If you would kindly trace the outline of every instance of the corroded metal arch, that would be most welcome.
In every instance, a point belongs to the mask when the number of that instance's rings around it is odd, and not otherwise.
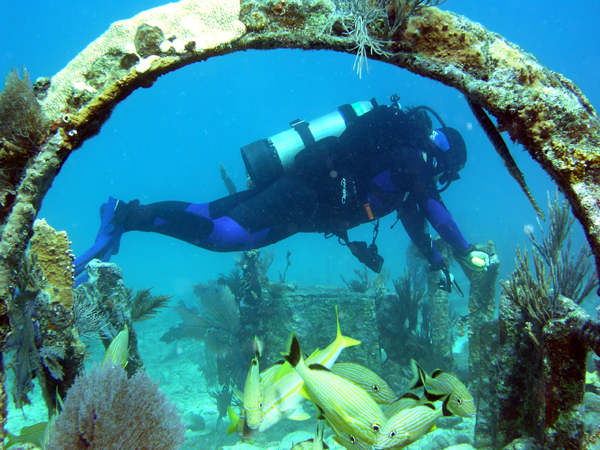
[[[0,245],[0,345],[4,344],[8,329],[6,302],[13,290],[22,254],[30,238],[32,226],[44,196],[70,153],[99,131],[116,105],[136,89],[149,87],[160,76],[189,64],[216,56],[249,49],[273,49],[278,48],[325,49],[351,53],[356,52],[356,43],[344,33],[323,32],[333,9],[331,2],[312,0],[285,2],[254,0],[185,0],[144,12],[130,19],[113,24],[106,33],[88,46],[62,71],[53,77],[42,101],[43,109],[52,121],[51,134],[38,151],[13,159],[23,172],[17,185],[0,187],[16,193],[7,215],[3,216],[3,227]],[[461,16],[429,7],[412,17],[392,37],[392,55],[389,59],[377,55],[373,57],[456,88],[496,117],[501,128],[509,132],[551,176],[571,203],[575,215],[582,223],[596,259],[596,268],[600,267],[600,125],[595,110],[573,82],[539,64],[533,56],[481,26]]]

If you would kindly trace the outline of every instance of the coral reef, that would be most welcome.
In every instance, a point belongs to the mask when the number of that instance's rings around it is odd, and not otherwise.
[[[212,281],[207,284],[201,283],[194,285],[194,292],[198,299],[200,310],[195,307],[188,309],[182,301],[176,309],[183,321],[163,335],[160,340],[169,343],[177,339],[190,338],[203,341],[206,347],[208,360],[215,365],[219,384],[223,386],[233,386],[242,387],[248,362],[243,354],[238,337],[241,328],[240,307],[238,302],[226,286],[221,286]]]
[[[579,410],[583,400],[586,375],[586,362],[589,349],[598,352],[598,326],[574,301],[563,296],[561,292],[577,293],[577,298],[592,291],[583,287],[584,275],[569,279],[559,276],[570,251],[570,220],[565,202],[561,205],[557,198],[553,203],[549,201],[550,221],[547,234],[538,242],[531,229],[526,227],[525,234],[537,249],[532,252],[536,275],[530,274],[527,251],[523,255],[517,247],[516,269],[507,282],[501,282],[503,289],[501,299],[499,324],[501,347],[498,359],[500,370],[498,375],[499,421],[497,444],[503,446],[518,438],[526,436],[533,437],[547,449],[580,449],[585,439],[583,422]],[[522,388],[538,394],[523,398]],[[592,285],[597,281],[593,277],[584,286]],[[585,267],[574,272],[585,274]]]
[[[42,111],[33,91],[27,70],[23,68],[23,78],[20,77],[17,68],[8,74],[5,83],[5,88],[0,94],[0,139],[27,152],[35,152],[45,139],[49,122]]]
[[[6,345],[6,351],[14,350],[11,368],[15,374],[12,392],[13,400],[17,409],[30,402],[28,394],[33,387],[32,381],[35,376],[38,380],[49,414],[53,414],[58,404],[57,396],[63,396],[74,381],[76,376],[82,368],[85,348],[73,326],[74,322],[72,308],[68,308],[58,301],[52,300],[49,294],[42,289],[48,286],[43,272],[37,261],[37,253],[27,253],[18,278],[18,285],[11,300],[9,317],[13,331]]]
[[[6,77],[5,88],[0,94],[0,164],[3,168],[0,172],[0,219],[3,223],[12,207],[16,198],[16,192],[26,169],[26,161],[36,154],[48,135],[50,124],[37,100],[33,91],[27,70],[23,68],[23,78],[20,77],[16,68]]]
[[[75,322],[80,333],[89,336],[98,335],[106,349],[121,330],[127,329],[129,345],[128,363],[126,369],[128,375],[132,376],[139,371],[144,371],[144,365],[138,350],[136,332],[133,326],[133,322],[144,320],[154,317],[158,312],[159,308],[165,307],[170,297],[162,295],[152,296],[149,289],[140,290],[134,295],[132,290],[125,287],[121,269],[115,264],[92,260],[86,267],[88,281],[79,286],[75,291]]]

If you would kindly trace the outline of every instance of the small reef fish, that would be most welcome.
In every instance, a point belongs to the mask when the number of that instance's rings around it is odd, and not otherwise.
[[[256,336],[254,341],[255,351],[255,356],[251,362],[251,366],[248,373],[245,384],[243,398],[243,404],[245,412],[245,418],[247,426],[251,429],[255,429],[259,427],[261,421],[263,416],[262,401],[262,392],[260,389],[260,371],[259,367],[260,347]]]
[[[327,424],[333,432],[334,434],[333,440],[340,445],[348,449],[357,450],[372,450],[372,446],[370,442],[367,442],[358,437],[354,434],[343,430],[334,422],[330,420],[327,416],[323,416]]]
[[[463,383],[454,374],[437,369],[433,371],[431,376],[428,376],[415,360],[411,359],[411,367],[413,374],[413,378],[409,384],[410,390],[415,389],[420,387],[424,387],[424,397],[430,401],[437,401],[449,396],[443,407],[447,408],[450,412],[459,416],[468,418],[476,416],[476,411],[473,398]]]
[[[110,364],[121,365],[124,369],[128,363],[129,349],[129,335],[128,328],[126,325],[125,328],[117,334],[111,342],[105,353],[102,364]]]
[[[265,370],[261,375],[261,389],[266,386],[262,393],[262,420],[255,434],[249,432],[249,428],[244,434],[241,424],[237,428],[240,439],[248,439],[257,434],[265,431],[283,419],[298,420],[305,420],[311,418],[302,408],[305,398],[299,393],[303,385],[303,381],[298,373],[289,363],[285,362]],[[335,363],[338,356],[345,348],[359,344],[361,342],[341,334],[338,313],[336,306],[336,338],[328,347],[321,351],[316,351],[306,361],[312,363],[317,363],[329,368]],[[240,419],[235,413],[228,415],[231,423],[228,429],[229,435],[236,430],[236,425]]]
[[[378,404],[391,404],[396,398],[392,390],[384,380],[371,370],[359,364],[347,362],[341,362],[333,365],[332,372],[344,377],[357,384],[370,394]]]
[[[244,441],[248,440],[252,443],[251,439],[255,437],[259,434],[258,430],[253,430],[249,428],[246,423],[245,416],[239,415],[235,412],[231,406],[228,406],[227,411],[228,416],[230,423],[227,430],[227,434],[231,434],[235,432],[240,440]]]
[[[342,351],[346,348],[361,344],[360,341],[354,339],[346,336],[343,336],[340,329],[339,320],[338,309],[336,304],[335,310],[337,327],[336,334],[336,340],[322,351],[316,350],[306,361],[307,364],[320,364],[330,369],[336,361]]]
[[[275,364],[267,369],[260,373],[260,388],[262,392],[263,392],[272,385],[275,380],[278,373],[282,368],[286,361],[280,361]]]
[[[318,420],[317,425],[317,430],[314,438],[295,444],[290,450],[320,450],[329,449],[329,446],[323,442],[324,426],[324,420]]]
[[[389,418],[397,413],[402,410],[418,405],[421,400],[418,396],[410,392],[407,392],[395,401],[388,406],[384,411],[385,415]]]
[[[263,417],[258,428],[258,432],[263,432],[284,419],[297,420],[305,420],[311,417],[304,411],[302,407],[304,399],[300,393],[303,383],[301,378],[296,372],[292,371],[276,381],[263,393]]]
[[[401,410],[394,415],[382,426],[380,431],[374,444],[374,449],[379,450],[397,448],[411,444],[433,429],[438,418],[442,416],[442,408],[436,409],[432,403],[426,403],[423,405],[415,406]]]
[[[22,427],[18,436],[11,433],[7,432],[6,442],[3,448],[7,449],[17,444],[33,444],[42,449],[46,434],[48,422],[41,422],[33,425]]]
[[[354,383],[332,372],[323,366],[318,364],[307,366],[302,355],[299,342],[294,333],[290,346],[288,354],[283,357],[293,366],[303,379],[304,383],[301,393],[318,406],[329,419],[335,423],[341,430],[355,435],[366,442],[373,444],[381,426],[387,420],[380,407],[366,391]]]

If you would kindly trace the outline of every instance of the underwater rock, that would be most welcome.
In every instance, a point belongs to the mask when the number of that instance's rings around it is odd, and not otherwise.
[[[586,320],[587,316],[572,300],[560,296],[556,299],[555,314],[558,318],[547,321],[542,330],[542,342],[545,358],[544,370],[545,424],[545,447],[551,449],[580,449],[584,440],[584,431],[583,422],[579,410],[584,398],[586,367],[588,348],[582,344],[578,325]]]
[[[128,313],[128,291],[123,281],[123,276],[121,268],[113,263],[107,263],[94,259],[86,266],[86,270],[88,277],[88,281],[85,289],[87,294],[96,297],[102,305],[120,309]],[[95,292],[90,291],[89,286],[93,286]]]
[[[469,379],[471,392],[474,396],[477,409],[477,414],[475,430],[475,444],[478,449],[496,449],[498,428],[498,399],[497,395],[499,354],[499,325],[497,320],[482,325],[477,336],[478,350],[480,355],[484,355],[479,364],[477,378],[477,383],[472,383],[471,375]]]
[[[584,395],[585,414],[592,412],[595,413],[600,413],[600,395],[591,392],[587,392]]]
[[[499,419],[497,445],[502,448],[521,436],[530,436],[532,440],[543,441],[543,398],[538,395],[524,395],[533,392],[543,392],[543,355],[526,331],[526,316],[518,306],[503,292],[500,299],[499,319],[500,339],[500,353],[498,363],[498,379],[497,390],[499,406]],[[529,447],[513,447],[525,449]]]
[[[435,354],[435,359],[437,362],[437,368],[448,371],[452,371],[453,362],[452,359],[452,346],[450,340],[450,322],[448,314],[448,301],[449,293],[438,288],[438,275],[431,270],[428,274],[428,291],[427,295],[430,312],[431,334],[432,348]]]
[[[460,444],[451,446],[446,448],[445,450],[475,450],[475,447],[467,443],[462,443]]]
[[[544,450],[544,448],[539,442],[532,438],[519,438],[502,448],[502,450]]]
[[[34,234],[31,239],[30,243],[31,247],[31,252],[37,255],[37,263],[43,272],[48,285],[44,287],[44,291],[47,292],[50,298],[50,303],[59,302],[68,310],[72,310],[73,304],[73,286],[74,282],[73,275],[74,268],[73,263],[74,256],[70,248],[70,244],[66,231],[58,232],[54,229],[43,219],[34,221]]]
[[[206,421],[202,415],[194,412],[189,411],[184,414],[183,417],[187,430],[194,432],[201,431],[205,430],[206,426]]]
[[[487,323],[493,321],[496,307],[495,295],[500,263],[496,247],[493,241],[488,240],[485,245],[475,244],[473,249],[490,255],[490,264],[486,271],[477,272],[465,267],[464,263],[459,257],[457,260],[470,282],[468,327],[469,349],[469,364],[468,387],[476,398],[479,391],[476,385],[480,377],[480,370],[481,356],[490,357],[485,348],[481,350],[479,346],[488,342],[480,337],[481,328]]]

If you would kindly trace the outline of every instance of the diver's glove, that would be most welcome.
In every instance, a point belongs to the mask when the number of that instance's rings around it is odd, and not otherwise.
[[[378,254],[378,247],[373,243],[367,247],[367,242],[359,241],[353,241],[346,244],[356,258],[357,257],[359,261],[376,273],[380,273],[385,259]]]
[[[449,272],[448,268],[444,266],[442,269],[436,271],[438,279],[438,287],[446,292],[451,293],[452,291],[452,286],[454,286],[461,297],[465,297],[462,291],[456,282],[454,276]]]
[[[469,269],[477,272],[486,271],[490,264],[490,255],[484,252],[475,250],[473,245],[469,245],[471,246],[465,252],[459,253],[455,253],[455,257],[461,260],[465,265]]]

